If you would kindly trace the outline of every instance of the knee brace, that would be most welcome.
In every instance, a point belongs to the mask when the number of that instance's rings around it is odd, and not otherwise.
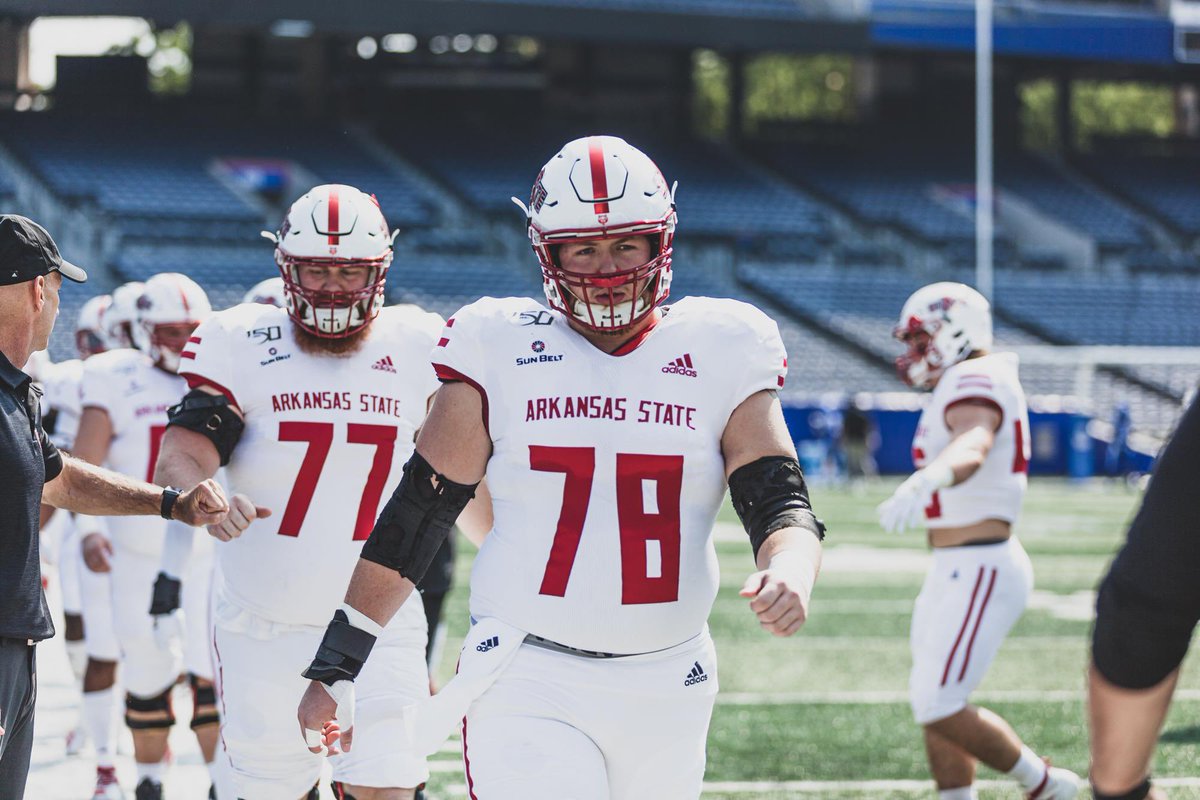
[[[131,730],[169,729],[175,722],[171,698],[171,687],[167,687],[161,694],[147,698],[138,697],[130,693],[126,694],[125,703],[126,707],[125,722]]]
[[[1148,776],[1143,782],[1129,791],[1119,795],[1112,795],[1103,793],[1092,787],[1094,800],[1142,800],[1149,795],[1152,785],[1151,781]]]
[[[215,687],[209,682],[200,683],[202,679],[193,674],[189,674],[189,683],[192,691],[193,711],[190,727],[194,730],[201,727],[220,723],[216,701]]]
[[[356,800],[356,797],[345,789],[345,784],[336,780],[331,782],[331,788],[334,794],[335,800]],[[414,800],[425,800],[425,795],[423,791],[424,783],[415,791]],[[316,795],[309,795],[315,799]]]

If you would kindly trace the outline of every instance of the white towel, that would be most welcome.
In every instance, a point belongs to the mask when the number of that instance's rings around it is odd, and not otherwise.
[[[460,653],[457,674],[436,694],[406,708],[404,714],[413,720],[409,729],[413,731],[416,751],[427,757],[437,752],[461,722],[473,701],[484,693],[510,664],[527,635],[524,631],[493,618],[483,618],[476,621],[469,631]]]

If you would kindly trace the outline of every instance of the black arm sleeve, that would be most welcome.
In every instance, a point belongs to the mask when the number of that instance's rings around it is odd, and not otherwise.
[[[1195,497],[1200,484],[1200,401],[1194,401],[1161,454],[1142,504],[1130,528],[1126,544],[1118,554],[1100,586],[1097,601],[1097,617],[1093,632],[1093,660],[1100,671],[1112,684],[1129,689],[1144,689],[1158,684],[1181,663],[1200,614],[1200,504]]]
[[[374,527],[361,552],[361,558],[395,570],[415,584],[420,584],[434,558],[458,516],[473,497],[477,484],[458,484],[437,473],[419,452],[415,452],[405,465],[402,480],[378,517]]]
[[[796,459],[788,456],[772,456],[762,458],[738,468],[729,477],[731,501],[750,539],[755,557],[764,541],[775,531],[787,527],[806,528],[820,540],[824,539],[826,526],[814,516],[802,472]]]

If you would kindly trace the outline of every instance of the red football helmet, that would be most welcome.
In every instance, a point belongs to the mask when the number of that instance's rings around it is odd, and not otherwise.
[[[292,204],[277,233],[263,232],[263,236],[276,242],[275,258],[283,279],[289,315],[299,327],[320,338],[343,338],[364,329],[383,307],[386,274],[393,258],[393,240],[398,231],[389,233],[388,225],[375,198],[351,186],[330,184],[315,187]],[[351,291],[331,291],[305,288],[300,281],[299,268],[306,265],[337,268],[366,266],[368,278],[363,288]]]
[[[628,328],[647,316],[668,297],[671,278],[672,244],[677,219],[673,186],[668,186],[659,169],[644,153],[616,136],[592,136],[571,141],[544,166],[535,181],[528,207],[515,197],[514,202],[526,211],[530,241],[541,265],[544,290],[550,307],[566,314],[586,329],[611,331]],[[568,242],[625,238],[646,235],[652,244],[651,259],[638,267],[600,275],[563,269],[557,257],[557,247]],[[610,289],[630,285],[630,300],[601,302],[589,299],[588,288]]]

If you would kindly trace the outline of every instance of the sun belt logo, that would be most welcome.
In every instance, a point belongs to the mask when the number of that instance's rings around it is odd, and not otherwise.
[[[690,353],[687,353],[664,366],[661,371],[668,374],[675,374],[690,377],[697,377],[698,373],[694,367]]]
[[[390,356],[385,356],[377,361],[372,365],[372,369],[394,373],[398,373]]]
[[[485,640],[476,646],[476,650],[479,652],[486,652],[494,648],[499,646],[499,636],[494,636]]]
[[[704,671],[697,660],[684,682],[684,686],[691,686],[708,680],[708,676]]]
[[[545,354],[546,346],[545,341],[539,340],[535,340],[530,344],[531,351],[537,355],[526,357],[520,357],[516,359],[516,365],[521,366],[531,364],[559,362],[563,359],[563,355],[559,354]]]

